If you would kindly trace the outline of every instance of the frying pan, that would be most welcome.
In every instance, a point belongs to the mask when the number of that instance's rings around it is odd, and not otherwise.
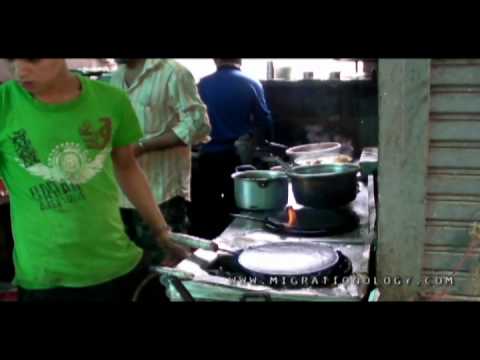
[[[212,275],[225,275],[237,281],[254,285],[261,285],[273,288],[288,288],[325,287],[336,283],[341,283],[343,277],[351,275],[352,271],[351,261],[342,253],[328,246],[313,242],[305,242],[284,241],[254,246],[238,251],[232,256],[219,256],[215,262],[206,271]]]
[[[335,251],[332,247],[315,242],[281,241],[251,247],[233,252],[229,251],[230,256],[220,256],[216,263],[228,273],[238,276],[238,280],[248,275],[250,281],[254,278],[255,284],[267,286],[274,288],[295,288],[329,286],[337,280],[340,284],[342,276],[349,276],[352,271],[351,261],[339,251]],[[163,267],[154,267],[153,270],[168,276],[181,277],[185,279],[192,279],[191,275],[182,273],[177,270]],[[190,236],[181,234],[185,239]],[[203,239],[193,238],[197,241]]]
[[[304,207],[296,210],[297,218],[297,224],[293,226],[288,226],[288,211],[279,212],[271,216],[264,218],[260,218],[252,216],[240,214],[231,214],[231,216],[263,223],[266,229],[276,233],[300,236],[325,236],[336,235],[350,232],[357,228],[359,220],[357,215],[351,210],[347,208],[337,209],[317,209]]]

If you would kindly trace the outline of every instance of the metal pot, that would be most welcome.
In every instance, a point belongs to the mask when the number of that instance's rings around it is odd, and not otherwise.
[[[324,164],[326,165],[303,166],[294,167],[287,172],[292,184],[292,190],[297,203],[315,208],[331,208],[344,206],[355,199],[358,191],[357,175],[360,170],[359,166],[351,164]]]
[[[268,210],[283,209],[286,205],[288,201],[288,178],[286,174],[280,171],[254,170],[240,171],[243,167],[239,167],[232,177],[234,180],[235,198],[236,204],[239,208],[246,210]]]

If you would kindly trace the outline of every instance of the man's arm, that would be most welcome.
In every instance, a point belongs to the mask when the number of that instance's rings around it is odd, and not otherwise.
[[[260,82],[255,82],[253,87],[255,93],[255,97],[253,109],[253,114],[255,123],[260,131],[262,136],[267,140],[271,140],[273,136],[273,123],[270,110],[267,104],[263,87]]]
[[[135,152],[137,156],[146,152],[163,150],[175,146],[189,146],[208,141],[208,137],[211,131],[211,127],[206,108],[198,93],[194,78],[188,70],[181,67],[169,81],[168,89],[170,98],[169,101],[175,109],[179,118],[179,123],[171,130],[141,142],[141,146],[135,147]]]
[[[174,147],[181,146],[187,146],[172,130],[168,130],[168,131],[160,135],[155,136],[147,140],[143,140],[138,144],[134,146],[134,150],[135,156],[139,156],[146,153],[154,151],[158,151]]]
[[[151,191],[146,177],[135,159],[134,154],[133,146],[127,146],[114,148],[112,152],[112,157],[118,181],[123,191],[130,201],[138,211],[146,223],[152,227],[158,246],[168,253],[163,265],[170,266],[174,265],[184,258],[191,254],[185,248],[172,242],[170,238],[170,230],[161,212],[156,203],[153,195]]]
[[[2,199],[7,197],[8,195],[8,193],[6,187],[5,187],[3,182],[1,178],[0,179],[0,200],[2,200]]]

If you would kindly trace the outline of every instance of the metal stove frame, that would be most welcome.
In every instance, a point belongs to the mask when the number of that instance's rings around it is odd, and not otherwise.
[[[262,224],[254,221],[236,218],[220,236],[213,241],[222,247],[233,250],[238,250],[249,246],[278,241],[316,241],[329,245],[345,254],[352,262],[353,274],[346,282],[330,288],[311,288],[291,290],[276,290],[269,287],[255,285],[251,281],[241,282],[223,277],[210,275],[204,270],[215,261],[219,253],[198,249],[192,257],[181,262],[175,269],[182,273],[187,273],[191,277],[183,279],[181,283],[188,291],[195,301],[245,301],[249,300],[276,301],[361,301],[368,298],[369,287],[369,266],[371,246],[376,236],[374,228],[376,214],[373,187],[373,177],[369,175],[367,184],[359,182],[360,190],[355,201],[349,205],[356,212],[360,219],[359,226],[356,230],[347,234],[329,237],[299,237],[275,234],[265,230]],[[182,296],[174,286],[167,286],[167,294],[172,301],[182,301]],[[260,213],[244,212],[250,215],[265,217],[269,213]],[[295,204],[289,200],[289,205]]]

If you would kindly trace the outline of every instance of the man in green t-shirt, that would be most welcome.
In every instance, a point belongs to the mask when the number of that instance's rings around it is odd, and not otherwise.
[[[120,215],[118,184],[145,220],[153,229],[158,246],[166,255],[163,264],[171,266],[190,254],[187,249],[172,242],[169,228],[151,193],[147,180],[135,159],[132,144],[136,144],[142,135],[135,113],[126,93],[102,82],[90,80],[70,73],[64,59],[12,59],[17,80],[10,81],[0,86],[0,173],[10,193],[12,225],[15,242],[14,251],[15,281],[20,291],[20,299],[55,301],[81,300],[118,301],[130,299],[146,271],[143,253],[126,235]]]

